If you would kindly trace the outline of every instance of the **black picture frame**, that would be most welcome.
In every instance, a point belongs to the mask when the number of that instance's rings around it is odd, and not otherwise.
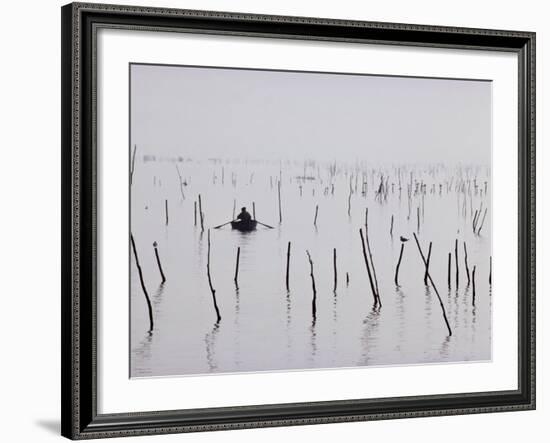
[[[95,4],[73,3],[63,7],[61,40],[62,56],[62,195],[62,435],[72,439],[95,438],[338,422],[535,409],[535,33],[525,32],[295,17],[276,16]],[[518,147],[519,199],[517,213],[519,226],[518,273],[518,335],[519,353],[517,390],[373,399],[361,399],[318,402],[108,414],[97,414],[96,327],[96,245],[96,183],[98,175],[95,129],[95,40],[97,27],[194,32],[345,42],[421,46],[440,48],[478,49],[511,52],[518,55],[519,140]]]

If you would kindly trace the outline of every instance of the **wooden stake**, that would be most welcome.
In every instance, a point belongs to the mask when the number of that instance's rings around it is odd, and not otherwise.
[[[314,225],[315,227],[317,222],[318,212],[319,207],[317,204],[316,206],[314,220]]]
[[[175,164],[179,180],[179,185],[180,193],[182,197],[183,200],[185,200],[185,195],[183,191],[183,179],[180,172],[177,164]]]
[[[168,202],[166,198],[165,201],[165,223],[167,226],[169,222],[168,211]]]
[[[474,220],[473,229],[474,234],[476,233],[478,224],[479,222],[483,206],[483,201],[481,201],[480,206],[478,210],[476,210],[477,214],[477,216]],[[476,193],[477,195],[477,190]]]
[[[380,302],[379,291],[376,272],[372,256],[369,239],[368,230],[368,208],[367,206],[365,213],[365,235],[367,247],[368,252],[370,261],[370,265],[372,269],[372,272],[374,280],[377,297],[379,304]]]
[[[201,225],[201,231],[204,232],[204,214],[202,208],[202,201],[200,193],[198,196],[199,209],[199,213]]]
[[[472,229],[475,235],[477,220],[479,212],[476,208],[472,222]]]
[[[207,241],[208,248],[207,249],[207,276],[209,285],[212,295],[214,307],[217,319],[215,323],[219,323],[221,320],[221,318],[216,298],[216,292],[212,284],[210,269],[210,253],[211,249],[210,234],[210,230],[208,230]],[[199,198],[200,200],[200,195]]]
[[[396,286],[400,287],[399,286],[398,279],[398,275],[401,262],[404,250],[404,247],[405,243],[403,242],[401,242],[401,247],[399,257],[396,268],[394,281]]]
[[[313,320],[315,323],[316,317],[316,287],[314,275],[313,270],[313,262],[311,258],[311,256],[308,250],[306,250],[306,252],[310,266],[310,275],[312,283],[313,298],[312,301],[312,314]]]
[[[451,288],[451,259],[452,255],[450,251],[448,254],[448,273],[447,278],[449,291]]]
[[[142,270],[139,261],[133,236],[131,233],[131,243],[136,263],[141,286],[143,292],[145,296],[148,308],[149,317],[150,323],[150,327],[149,332],[153,331],[154,324],[153,321],[153,315],[151,302],[145,286]]]
[[[429,245],[428,255],[427,256],[426,265],[424,277],[424,283],[427,287],[428,283],[428,279],[429,267],[431,256],[432,246],[432,242],[430,242]]]
[[[290,263],[291,247],[291,243],[290,241],[288,242],[287,251],[286,271],[285,283],[286,281],[286,288],[288,292],[289,290],[289,267]]]
[[[446,312],[445,308],[438,291],[429,272],[428,273],[428,278],[438,298],[442,312],[443,317],[448,330],[449,336],[452,336],[452,331],[449,324],[446,314]],[[413,233],[418,249],[425,266],[427,265],[427,263],[425,259],[417,237],[415,233]]]
[[[162,284],[164,284],[166,280],[161,264],[157,247],[158,245],[156,241],[153,243],[156,259],[160,274],[161,274]]]
[[[337,288],[337,255],[336,248],[334,248],[333,251],[333,260],[334,278],[334,284],[333,291],[336,292]]]
[[[456,270],[455,277],[456,288],[458,289],[459,285],[459,271],[458,252],[458,241],[459,240],[455,239],[455,266]]]
[[[135,158],[137,149],[137,145],[134,145],[134,149],[133,151],[131,164],[130,175],[130,185],[132,185],[133,181],[133,176],[135,165]]]
[[[366,246],[362,230],[360,227],[360,234],[362,246],[363,255],[368,275],[370,285],[374,300],[374,304],[377,305],[378,303],[378,297],[376,292],[372,275],[367,255]]]
[[[240,247],[238,247],[237,251],[236,262],[234,280],[235,284],[238,289],[238,276],[239,270],[240,252]]]
[[[256,220],[256,215],[255,202],[252,203],[253,209],[253,220]]]
[[[393,237],[393,229],[394,221],[394,217],[393,213],[391,217],[390,230],[390,236]]]
[[[350,279],[349,278],[349,274],[350,273],[346,272],[346,286],[349,286]]]
[[[465,261],[465,265],[467,277],[467,285],[470,285],[470,274],[469,270],[468,261],[467,250],[466,243],[464,240],[463,244],[465,257],[464,256]]]
[[[483,217],[480,225],[477,231],[477,235],[479,235],[484,224],[484,223],[486,216],[487,212],[487,208],[485,208]]]

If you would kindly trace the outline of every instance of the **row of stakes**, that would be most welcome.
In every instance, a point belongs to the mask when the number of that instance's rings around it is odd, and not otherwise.
[[[365,219],[365,236],[362,229],[359,230],[361,239],[363,256],[374,301],[374,307],[380,308],[382,305],[379,293],[377,278],[368,235],[367,208]],[[447,318],[445,307],[435,284],[429,272],[432,245],[430,241],[427,257],[424,255],[416,234],[413,233],[414,238],[425,268],[424,279],[424,285],[431,284],[437,296],[441,307],[442,315],[448,331],[448,335],[452,337],[452,331]],[[140,265],[133,235],[131,234],[131,243],[138,271],[141,287],[145,296],[148,308],[150,324],[149,333],[154,330],[153,310],[143,277],[143,273]],[[208,231],[207,268],[207,277],[213,301],[217,324],[222,320],[216,298],[216,291],[213,286],[210,270],[210,252],[211,248],[210,235],[210,230]],[[316,299],[317,293],[314,272],[314,265],[310,252],[306,249],[306,253],[310,267],[310,275],[313,295],[312,302],[312,315],[314,324],[316,320]],[[468,285],[472,282],[472,304],[475,305],[475,278],[476,266],[473,267],[471,278],[468,265],[466,244],[464,241],[464,250],[465,266]],[[472,225],[473,233],[479,235],[484,223],[487,212],[486,207],[480,224],[481,207],[473,215]],[[204,213],[202,209],[201,194],[194,203],[194,224],[197,225],[197,211],[200,217],[201,230],[204,231]],[[399,287],[398,276],[405,245],[408,239],[400,237],[401,247],[394,278],[395,285]],[[288,292],[289,284],[291,242],[288,241],[285,283]],[[156,241],[153,245],[157,262],[163,285],[166,280],[161,264]],[[458,240],[455,241],[456,288],[459,284],[458,245]],[[281,192],[281,181],[277,180],[279,219],[282,223]],[[334,292],[337,287],[337,255],[335,247],[333,253],[334,279]],[[236,287],[238,288],[238,279],[240,255],[240,248],[238,246],[234,279]],[[176,164],[177,173],[179,178],[181,197],[185,199],[183,189],[184,181]],[[451,288],[451,253],[448,253],[448,287]],[[132,158],[130,174],[130,185],[132,182],[135,162],[136,146]],[[382,180],[377,193],[379,197],[388,191]],[[169,224],[168,205],[168,200],[165,200],[165,224]],[[313,223],[316,227],[320,205],[316,205]],[[417,233],[420,229],[420,208],[417,206]],[[351,211],[351,185],[348,201],[348,216]],[[390,225],[390,235],[393,235],[394,216],[392,214]],[[490,258],[489,284],[491,284],[492,258]],[[349,273],[346,273],[346,284],[349,284]],[[255,206],[253,202],[253,211],[255,220]],[[235,213],[235,201],[233,211]]]
[[[474,234],[479,236],[486,220],[487,212],[487,208],[483,208],[483,203],[481,203],[479,209],[476,209],[472,219],[472,230]],[[204,227],[205,215],[202,209],[202,202],[201,195],[198,193],[198,200],[194,201],[194,225],[197,226],[198,222],[197,214],[200,218],[201,231],[204,232]],[[421,232],[420,231],[421,210],[419,205],[417,208],[417,233]],[[169,223],[168,200],[165,198],[165,224],[168,225]],[[319,212],[319,205],[316,204],[313,220],[313,224],[316,228]],[[282,215],[280,193],[280,185],[279,188],[279,197],[278,201],[279,205],[279,222],[282,223]],[[390,220],[390,228],[389,230],[390,236],[393,236],[394,216],[392,213]],[[256,219],[256,215],[255,202],[252,202],[253,210],[253,218]],[[236,200],[234,200],[233,207],[233,219],[235,216]],[[351,213],[351,204],[348,204],[348,217]],[[483,212],[483,216],[481,216],[482,210]]]
[[[368,277],[375,308],[380,308],[382,305],[378,286],[378,282],[368,235],[368,225],[366,221],[364,234],[362,227],[359,231],[361,241],[363,257]],[[414,239],[424,266],[424,284],[433,286],[441,308],[442,316],[448,331],[448,335],[452,337],[452,331],[448,321],[444,305],[438,290],[429,272],[432,248],[432,241],[429,244],[426,256],[420,245],[417,235],[413,233]],[[154,325],[152,305],[147,291],[133,236],[131,233],[131,243],[137,267],[141,287],[147,302],[150,324],[149,333],[153,331]],[[207,237],[207,277],[216,317],[216,325],[222,320],[216,297],[216,291],[213,285],[210,268],[210,255],[211,249],[210,228]],[[472,305],[475,306],[476,292],[475,278],[476,274],[476,265],[470,274],[466,242],[463,242],[464,254],[464,264],[467,280],[467,285],[472,285]],[[312,302],[312,317],[315,324],[317,310],[316,306],[317,294],[314,271],[314,263],[309,250],[305,250],[309,265],[313,297]],[[404,252],[405,244],[410,239],[400,236],[401,246],[395,271],[394,284],[399,288],[399,272]],[[290,273],[291,241],[287,244],[285,283],[286,289],[290,291]],[[458,239],[456,239],[454,248],[455,266],[455,286],[459,288],[459,256]],[[156,260],[163,284],[165,283],[166,279],[160,260],[157,241],[153,245]],[[337,257],[337,250],[333,248],[334,291],[336,291],[338,282]],[[234,282],[238,290],[238,284],[240,257],[240,246],[237,250],[234,278]],[[452,252],[448,252],[448,263],[447,282],[449,290],[451,287],[451,270]],[[489,272],[489,285],[492,285],[492,257],[490,257]],[[346,284],[349,284],[349,273],[346,272]],[[199,206],[201,200],[199,195]]]

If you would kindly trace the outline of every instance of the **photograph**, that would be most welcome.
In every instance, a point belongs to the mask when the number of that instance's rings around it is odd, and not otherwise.
[[[395,76],[365,73],[325,72],[129,63],[129,136],[127,177],[130,208],[128,252],[130,316],[129,373],[131,378],[164,377],[255,372],[359,368],[399,365],[455,364],[492,361],[493,270],[492,241],[492,80]]]

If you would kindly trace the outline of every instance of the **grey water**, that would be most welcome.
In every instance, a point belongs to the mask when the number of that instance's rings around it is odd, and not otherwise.
[[[262,161],[234,159],[156,158],[137,153],[131,189],[131,228],[153,310],[154,330],[149,333],[149,314],[133,255],[130,260],[130,377],[170,376],[197,374],[480,361],[491,360],[491,309],[493,296],[489,282],[491,247],[491,206],[490,169],[483,165],[389,165],[376,167],[358,162]],[[368,236],[382,306],[375,306],[363,255],[359,229],[365,230],[365,212],[368,207]],[[258,227],[254,232],[239,232],[228,226],[213,228],[232,219],[243,205],[251,214],[254,201],[256,219],[275,228]],[[424,284],[424,265],[412,234],[416,233],[425,256],[432,241],[429,272],[440,295],[453,334],[449,336],[434,287]],[[210,272],[222,321],[217,322],[207,276],[207,245],[208,229],[211,243]],[[488,211],[479,235],[473,232],[473,217],[480,208]],[[399,273],[399,287],[393,281],[401,244],[400,236],[407,238]],[[311,254],[316,290],[316,314],[312,313],[313,290],[306,250]],[[475,266],[475,301],[472,281],[468,285],[463,243],[466,242],[470,277]],[[152,243],[156,242],[166,281],[162,285]],[[285,286],[287,243],[291,242],[289,290]],[[194,209],[200,193],[204,218],[204,231]],[[241,247],[238,286],[234,282],[236,254]],[[448,253],[452,253],[451,286],[447,281]],[[456,284],[455,240],[458,240],[458,288]],[[333,248],[336,252],[337,283],[334,290]],[[386,195],[377,195],[382,176]],[[279,211],[278,181],[281,189],[281,215]],[[165,200],[168,204],[168,220],[166,224]],[[316,205],[319,213],[314,225]]]

